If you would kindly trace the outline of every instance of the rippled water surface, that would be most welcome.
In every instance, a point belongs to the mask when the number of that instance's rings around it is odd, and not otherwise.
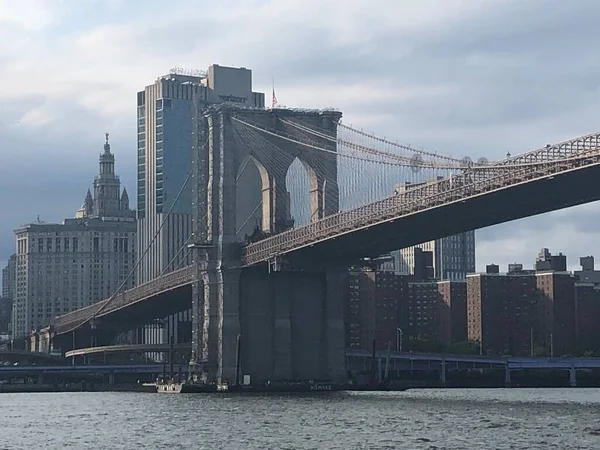
[[[600,449],[600,389],[554,389],[498,390],[413,390],[397,393],[343,393],[315,395],[176,395],[129,393],[22,394],[0,394],[0,449],[219,449]]]

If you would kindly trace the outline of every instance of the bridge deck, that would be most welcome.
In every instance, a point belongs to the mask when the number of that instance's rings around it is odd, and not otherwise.
[[[189,266],[167,274],[159,278],[118,294],[115,296],[84,308],[76,310],[64,315],[56,317],[53,324],[54,331],[59,334],[66,332],[89,320],[93,317],[101,317],[133,304],[167,291],[192,283],[195,278],[195,267]]]
[[[464,202],[499,191],[519,187],[526,183],[536,182],[569,172],[589,168],[600,163],[600,152],[597,147],[590,149],[586,146],[580,151],[574,150],[566,154],[563,158],[531,164],[502,165],[493,170],[465,172],[457,176],[443,179],[358,208],[332,215],[308,225],[284,232],[249,245],[244,250],[243,257],[245,265],[253,265],[332,239],[367,228],[459,202]]]

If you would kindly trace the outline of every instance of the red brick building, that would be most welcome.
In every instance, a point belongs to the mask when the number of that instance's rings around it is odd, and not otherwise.
[[[581,355],[586,352],[591,352],[596,356],[600,356],[600,332],[599,328],[600,322],[600,286],[593,283],[575,283],[576,312],[576,325],[577,353]]]
[[[462,342],[467,341],[468,337],[467,320],[467,286],[466,282],[456,281],[441,281],[436,284],[443,303],[443,307],[439,318],[440,322],[439,324],[440,330],[441,340],[445,342]]]
[[[535,274],[538,294],[535,311],[534,338],[535,344],[541,348],[546,355],[552,353],[556,356],[573,356],[577,353],[576,338],[576,310],[575,277],[568,272],[544,272]]]
[[[394,350],[401,347],[404,351],[412,349],[410,343],[416,339],[426,343],[433,348],[437,345],[466,340],[466,282],[414,282],[412,277],[386,272],[377,272],[368,267],[350,271],[346,312],[346,333],[347,345],[352,348],[372,349],[374,338],[378,349],[386,349],[389,342]]]
[[[531,354],[531,335],[533,327],[532,315],[537,295],[536,280],[534,275],[504,274],[472,274],[467,276],[467,315],[468,339],[480,342],[484,353],[518,356]]]

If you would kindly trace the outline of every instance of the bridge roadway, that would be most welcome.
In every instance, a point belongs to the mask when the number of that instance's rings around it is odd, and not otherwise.
[[[67,332],[94,317],[100,319],[110,315],[112,323],[123,321],[130,323],[132,318],[125,310],[138,305],[138,312],[137,317],[140,322],[155,318],[155,312],[160,309],[161,317],[187,309],[191,307],[191,284],[195,279],[195,273],[194,266],[189,266],[165,275],[158,279],[141,285],[89,306],[55,318],[52,327],[54,333],[61,334]],[[167,303],[165,297],[170,297]]]
[[[600,134],[594,134],[537,150],[496,164],[491,170],[467,172],[431,183],[356,209],[332,215],[305,226],[272,236],[244,248],[242,266],[260,265],[268,261],[278,262],[281,257],[300,264],[331,263],[349,263],[361,257],[377,256],[388,251],[471,230],[594,201],[600,200],[600,190],[589,189],[600,176]],[[110,317],[111,324],[134,316],[147,317],[160,313],[162,317],[191,306],[191,285],[196,277],[195,268],[187,267],[120,294],[111,301],[107,300],[56,318],[51,328],[56,335],[64,334],[93,317],[98,318]],[[175,293],[181,302],[163,300],[170,292]],[[134,308],[141,314],[132,315],[129,309]]]
[[[519,370],[546,369],[568,370],[571,385],[576,386],[576,371],[584,369],[600,369],[600,358],[545,358],[523,357],[498,357],[444,354],[389,352],[389,370],[436,371],[440,373],[441,380],[445,382],[446,373],[455,370],[478,369],[496,369],[504,371],[507,384],[510,384],[510,373]],[[145,364],[123,365],[112,364],[94,365],[36,365],[0,366],[0,375],[30,375],[47,373],[52,374],[125,374],[129,373],[150,374],[161,374],[164,369],[163,364]],[[373,368],[372,353],[366,350],[346,349],[346,369],[368,372]],[[111,346],[113,352],[134,352],[157,351],[166,346],[123,345],[119,346]],[[382,379],[388,356],[388,351],[377,351],[375,355],[378,377]],[[106,348],[98,347],[76,350],[71,356],[85,355],[107,352]],[[189,343],[181,344],[180,348],[189,348]]]
[[[59,363],[64,359],[60,356],[51,355],[47,353],[33,352],[29,352],[25,350],[0,350],[0,361],[13,361],[17,360],[21,361],[26,360],[43,362],[48,363]]]
[[[351,261],[360,257],[377,256],[389,251],[464,232],[594,201],[600,200],[600,191],[587,189],[586,186],[600,175],[600,134],[594,134],[547,147],[512,158],[484,169],[474,169],[411,189],[377,202],[329,216],[302,227],[286,231],[244,247],[243,260],[245,265],[259,264],[283,256],[289,259],[304,261]]]
[[[600,369],[600,358],[550,358],[528,357],[499,357],[464,355],[421,353],[390,352],[390,361],[397,363],[397,367],[409,367],[413,370],[426,370],[435,369],[445,365],[447,370],[469,368],[507,368],[511,370],[540,369]],[[348,349],[346,353],[347,361],[354,359],[370,364],[372,353],[364,350]],[[378,362],[384,362],[389,354],[385,351],[377,351],[375,356]]]
[[[472,369],[498,369],[504,371],[504,380],[505,386],[511,386],[511,373],[516,371],[531,370],[566,370],[569,375],[569,385],[573,387],[577,386],[577,370],[588,369],[600,369],[600,358],[546,358],[524,357],[497,357],[461,355],[389,352],[389,364],[387,363],[388,352],[379,351],[375,353],[377,377],[380,381],[384,379],[384,370],[404,370],[417,371],[422,370],[439,372],[441,384],[446,384],[446,376],[449,371]],[[373,363],[372,352],[350,349],[346,353],[346,367],[351,370],[360,370],[364,373],[368,373],[373,370]]]
[[[551,358],[529,357],[499,357],[464,355],[404,352],[390,352],[390,361],[398,363],[398,367],[404,368],[410,366],[414,370],[426,370],[436,368],[445,363],[447,370],[467,368],[503,368],[507,367],[511,370],[530,369],[595,369],[600,368],[600,358]],[[170,346],[166,344],[124,344],[120,345],[83,348],[67,352],[64,356],[68,358],[75,356],[110,353],[128,353],[165,352],[170,350]],[[345,353],[348,365],[356,365],[358,361],[367,362],[367,366],[371,364],[372,353],[365,350],[347,349]],[[173,350],[187,350],[191,349],[191,343],[173,344]],[[387,351],[377,351],[375,356],[378,361],[384,361],[388,355]]]
[[[169,352],[171,348],[175,351],[182,350],[191,350],[191,342],[186,343],[179,343],[172,346],[168,344],[127,344],[106,346],[83,348],[72,350],[65,353],[65,358],[97,354],[120,353],[135,353],[158,352]]]
[[[83,365],[31,366],[22,365],[14,366],[0,366],[0,376],[5,375],[51,374],[84,374],[88,375],[99,374],[159,374],[163,372],[164,368],[162,364],[140,364],[136,365]]]

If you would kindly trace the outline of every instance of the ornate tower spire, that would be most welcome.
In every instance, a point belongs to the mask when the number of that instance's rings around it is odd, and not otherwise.
[[[95,177],[94,184],[94,198],[93,215],[97,217],[119,217],[121,208],[120,181],[114,172],[115,158],[111,151],[111,147],[109,141],[109,133],[105,133],[104,151],[99,155],[99,174]]]
[[[129,211],[129,198],[128,193],[126,188],[124,188],[121,197],[121,210],[124,211]]]
[[[105,139],[106,139],[104,147],[104,154],[108,155],[109,154],[110,154],[109,134],[107,131],[105,134]]]
[[[84,201],[83,208],[86,213],[86,216],[91,215],[93,210],[93,198],[90,190],[88,188],[86,196]]]

